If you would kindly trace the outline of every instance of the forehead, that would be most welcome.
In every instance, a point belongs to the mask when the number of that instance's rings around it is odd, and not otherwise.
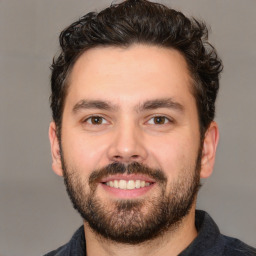
[[[79,100],[93,98],[91,99],[114,101],[121,104],[136,104],[144,99],[149,100],[154,97],[159,98],[165,98],[170,97],[179,100],[183,99],[185,101],[193,98],[191,92],[192,80],[185,59],[177,50],[164,48],[155,46],[143,45],[136,44],[127,48],[113,47],[101,47],[90,49],[81,55],[74,65],[69,78],[69,87],[68,89],[66,103],[76,104]]]

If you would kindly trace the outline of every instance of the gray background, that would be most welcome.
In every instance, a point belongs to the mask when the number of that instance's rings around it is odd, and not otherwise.
[[[59,32],[66,26],[87,12],[93,10],[98,10],[109,5],[110,1],[54,0],[0,0],[0,57],[1,61],[0,90],[0,228],[0,256],[25,256],[40,255],[61,245],[69,239],[77,227],[82,224],[80,217],[73,209],[66,194],[62,180],[51,171],[50,149],[48,141],[48,125],[51,119],[48,101],[49,93],[49,68],[53,56],[58,48],[57,40]],[[212,31],[210,38],[223,60],[225,67],[221,80],[221,88],[217,104],[217,120],[219,124],[221,137],[214,174],[208,179],[200,192],[198,207],[207,210],[219,225],[222,232],[228,235],[235,236],[256,247],[256,185],[256,175],[255,171],[256,161],[256,114],[256,88],[255,84],[256,62],[256,0],[167,0],[162,2],[184,11],[187,15],[199,17],[211,25]]]

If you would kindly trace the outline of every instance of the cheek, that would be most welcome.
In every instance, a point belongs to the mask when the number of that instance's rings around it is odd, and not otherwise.
[[[199,144],[195,139],[191,139],[191,137],[187,136],[181,136],[176,134],[175,138],[171,136],[170,137],[166,137],[162,140],[154,141],[151,148],[151,154],[153,157],[154,161],[166,174],[170,179],[174,179],[181,171],[186,169],[190,169],[195,166],[196,158],[197,160],[198,144]]]
[[[73,134],[71,133],[67,134],[63,133],[62,144],[63,152],[66,164],[71,167],[81,171],[82,172],[91,172],[96,169],[100,168],[107,164],[104,156],[106,152],[107,143],[106,139],[102,137],[98,138],[90,136],[83,134],[78,134],[74,132]]]

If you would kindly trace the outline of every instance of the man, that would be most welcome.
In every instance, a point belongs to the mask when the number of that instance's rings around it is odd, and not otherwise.
[[[256,255],[256,250],[236,239],[221,235],[215,223],[206,212],[195,210],[197,193],[200,187],[200,178],[208,178],[212,173],[219,136],[218,127],[214,121],[215,101],[219,86],[219,75],[222,69],[222,64],[215,50],[207,41],[207,30],[204,24],[187,18],[181,13],[162,5],[142,0],[129,0],[119,4],[113,5],[99,13],[89,13],[63,31],[60,36],[61,53],[52,66],[52,90],[51,103],[53,118],[49,131],[53,162],[52,166],[55,173],[64,177],[67,190],[73,204],[84,220],[84,225],[75,233],[70,242],[47,255],[148,255],[172,256],[177,255]]]

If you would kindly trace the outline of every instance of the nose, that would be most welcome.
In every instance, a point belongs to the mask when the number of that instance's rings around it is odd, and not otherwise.
[[[113,139],[108,150],[108,157],[111,162],[117,162],[128,163],[136,161],[137,162],[142,162],[146,159],[148,154],[145,145],[145,141],[142,132],[139,127],[135,125],[127,124],[127,123],[115,128]]]

